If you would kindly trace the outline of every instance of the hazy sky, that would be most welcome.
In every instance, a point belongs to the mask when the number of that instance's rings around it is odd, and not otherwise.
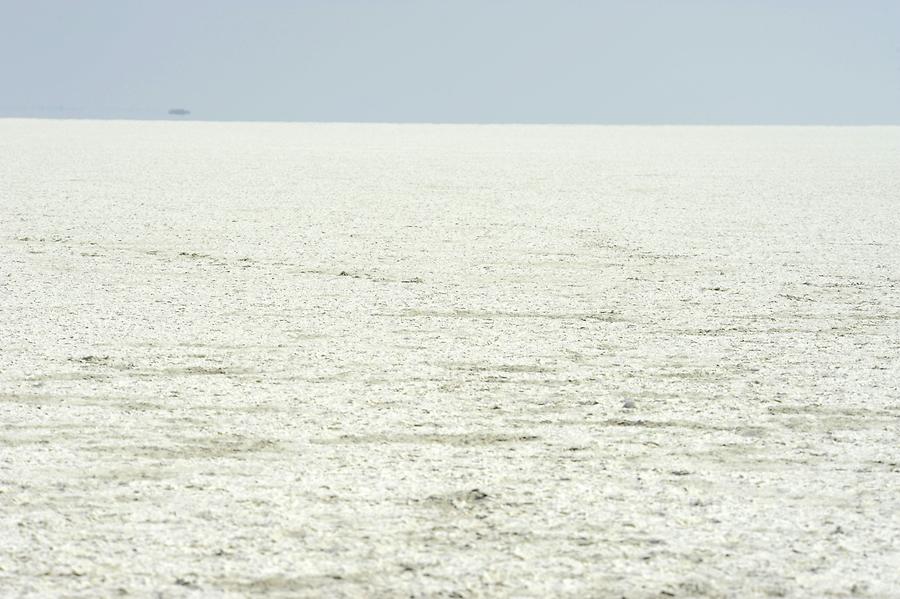
[[[164,118],[169,107],[188,107],[196,118],[236,120],[480,122],[900,124],[900,0],[241,0],[0,0],[0,115]]]

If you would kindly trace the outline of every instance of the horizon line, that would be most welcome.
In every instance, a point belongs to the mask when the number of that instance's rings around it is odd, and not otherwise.
[[[144,118],[125,117],[0,115],[0,120],[69,121],[122,122],[160,122],[258,124],[352,125],[462,126],[585,126],[608,127],[849,127],[900,127],[900,122],[863,122],[859,123],[835,122],[672,122],[604,122],[582,121],[434,121],[416,120],[404,121],[372,120],[306,120],[284,119],[225,119],[194,117],[174,118],[165,116]]]

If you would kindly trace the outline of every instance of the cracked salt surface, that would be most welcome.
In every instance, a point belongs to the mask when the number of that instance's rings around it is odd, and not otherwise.
[[[0,136],[0,594],[12,596],[301,596],[890,597],[900,595],[900,188],[898,128],[813,128],[333,125],[1,120]]]

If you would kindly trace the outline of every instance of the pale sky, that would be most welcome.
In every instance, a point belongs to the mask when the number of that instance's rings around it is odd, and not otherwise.
[[[0,116],[59,116],[164,119],[169,108],[185,107],[198,119],[320,121],[713,124],[900,124],[900,0],[192,0],[0,0]]]

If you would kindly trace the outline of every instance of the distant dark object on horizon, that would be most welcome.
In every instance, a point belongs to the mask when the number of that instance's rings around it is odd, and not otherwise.
[[[173,108],[168,110],[168,115],[183,116],[190,115],[190,110],[185,109],[181,108]]]

